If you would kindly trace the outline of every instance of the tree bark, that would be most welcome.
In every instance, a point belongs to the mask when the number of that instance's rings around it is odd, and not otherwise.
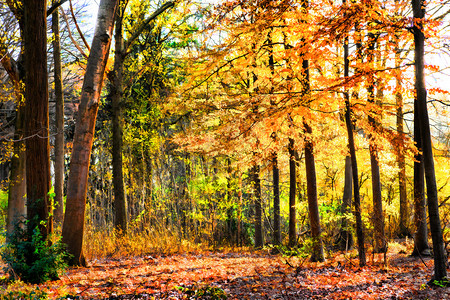
[[[296,189],[297,185],[296,178],[296,165],[294,143],[294,139],[289,138],[289,144],[288,148],[289,152],[289,246],[294,248],[297,244],[296,225]]]
[[[424,165],[427,191],[428,201],[428,209],[433,247],[434,263],[434,274],[433,279],[438,281],[447,280],[447,269],[446,271],[447,260],[444,245],[439,213],[439,207],[433,155],[429,120],[427,108],[427,92],[425,84],[424,67],[424,45],[425,37],[423,31],[423,22],[425,15],[425,4],[423,0],[412,0],[412,4],[414,20],[413,33],[414,33],[415,57],[415,89],[417,101],[418,117],[421,131]]]
[[[399,215],[400,222],[399,223],[399,236],[401,237],[410,236],[410,232],[408,227],[409,223],[409,212],[407,194],[405,162],[404,147],[404,137],[403,114],[403,97],[401,91],[401,76],[398,71],[396,74],[396,89],[397,91],[395,95],[397,108],[396,111],[396,122],[397,132],[399,136],[399,143],[398,147],[399,149],[397,157],[397,162],[399,170],[398,174],[399,180],[399,196],[400,200]],[[396,50],[395,57],[396,67],[400,66],[400,59],[399,38],[395,35]],[[423,171],[422,173],[422,198],[423,196]],[[413,137],[416,137],[415,133]],[[420,159],[421,161],[421,154]]]
[[[55,111],[55,126],[56,130],[55,141],[55,146],[54,150],[55,154],[55,159],[54,163],[55,173],[54,191],[55,195],[54,202],[54,220],[56,224],[62,225],[63,221],[64,204],[63,200],[64,188],[64,111],[64,102],[62,76],[61,54],[59,23],[59,11],[57,8],[52,14],[53,49],[54,69],[55,99],[56,104]],[[57,2],[53,1],[53,5]]]
[[[13,153],[11,160],[11,164],[9,184],[8,199],[7,226],[7,234],[12,234],[15,226],[25,221],[26,213],[26,208],[25,204],[26,200],[26,162],[25,141],[21,140],[25,137],[23,133],[24,127],[24,112],[25,108],[23,104],[17,107],[16,114]],[[17,93],[18,97],[22,95],[21,93]]]
[[[260,168],[257,164],[253,168],[253,175],[254,189],[255,195],[254,193],[255,215],[254,223],[255,231],[255,247],[258,249],[262,248],[264,243],[263,237],[262,214],[262,204],[261,189],[260,172]]]
[[[117,14],[115,24],[115,48],[114,65],[112,73],[113,78],[111,86],[112,112],[112,162],[114,197],[114,225],[115,229],[124,234],[127,230],[127,207],[123,173],[123,163],[122,159],[123,153],[123,127],[122,118],[123,70],[125,54],[124,50],[123,29],[122,24],[124,8],[120,7]]]
[[[372,193],[373,201],[373,214],[374,236],[374,253],[383,253],[386,249],[386,241],[384,231],[384,220],[382,202],[382,197],[380,175],[378,156],[378,152],[376,143],[373,139],[373,134],[371,132],[368,136],[369,140],[369,148],[371,164]],[[376,40],[374,33],[369,33],[368,44],[368,64],[374,64],[375,39]],[[375,96],[374,92],[375,86],[374,75],[370,73],[368,80],[368,85],[367,89],[368,95],[368,102],[374,106],[375,101]],[[368,122],[373,132],[378,131],[378,124],[374,117],[377,112],[371,111],[368,117]]]
[[[24,91],[20,82],[24,80],[23,55],[23,45],[17,62],[8,54],[6,45],[0,42],[0,46],[1,64],[6,71],[13,86],[17,104],[16,113],[13,151],[13,155],[11,159],[8,195],[8,208],[6,224],[7,235],[12,233],[16,224],[25,221],[26,215],[26,158],[24,134],[25,126],[25,120]],[[24,36],[22,30],[20,35]]]
[[[25,110],[26,157],[27,213],[28,222],[27,226],[29,234],[32,235],[35,228],[39,227],[44,240],[52,231],[51,205],[48,195],[50,188],[50,162],[49,131],[48,96],[47,48],[46,0],[42,1],[27,1],[23,2],[24,16],[24,66],[26,71],[25,78],[25,97],[26,101]]]
[[[280,207],[280,196],[279,181],[280,179],[278,163],[278,158],[276,153],[273,153],[272,160],[272,164],[273,186],[273,206],[274,212],[273,241],[274,245],[281,245],[281,230]]]
[[[308,137],[305,141],[305,164],[307,183],[307,189],[308,207],[311,230],[312,244],[312,254],[310,260],[314,262],[324,261],[323,245],[322,244],[321,231],[320,218],[318,204],[317,189],[316,176],[315,161],[313,149],[313,144]],[[311,135],[312,131],[311,127],[305,122],[304,124],[307,134]]]
[[[343,251],[350,250],[353,246],[353,237],[349,225],[347,214],[351,212],[352,196],[352,176],[351,157],[346,155],[345,160],[344,188],[341,209],[342,219],[341,223],[340,234],[338,244],[339,242],[339,248]]]
[[[353,127],[351,119],[351,109],[349,92],[346,89],[344,93],[346,107],[345,114],[345,120],[347,129],[348,139],[348,145],[351,159],[352,171],[353,184],[354,202],[354,213],[356,221],[356,232],[357,238],[358,248],[359,266],[366,266],[365,239],[363,226],[361,214],[361,210],[359,184],[357,163],[354,139],[353,132]],[[344,77],[347,78],[349,77],[349,52],[348,45],[349,41],[348,37],[345,37],[344,42]],[[344,1],[344,5],[347,3]]]
[[[424,169],[422,151],[422,142],[421,131],[418,116],[417,97],[414,101],[414,140],[418,151],[414,157],[414,215],[415,229],[416,229],[414,237],[414,249],[412,255],[416,256],[420,255],[430,256],[431,254],[428,242],[427,213],[426,215],[426,202],[424,190]]]
[[[96,28],[89,57],[87,64],[82,90],[77,121],[75,129],[72,155],[70,165],[70,172],[68,180],[66,207],[65,215],[62,234],[63,236],[63,241],[67,246],[68,252],[74,256],[70,263],[73,265],[87,265],[82,252],[84,221],[88,176],[95,124],[103,82],[106,64],[109,53],[114,22],[115,12],[118,0],[102,0],[100,1]]]

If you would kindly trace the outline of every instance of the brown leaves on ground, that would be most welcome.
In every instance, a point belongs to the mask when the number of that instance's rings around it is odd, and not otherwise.
[[[443,288],[431,288],[425,285],[431,277],[433,264],[431,259],[410,258],[405,254],[388,254],[388,267],[384,265],[382,255],[371,256],[367,267],[359,268],[357,260],[348,258],[342,254],[328,260],[324,263],[312,263],[299,258],[289,258],[287,264],[286,259],[278,255],[271,255],[263,251],[240,253],[218,253],[182,254],[167,256],[151,256],[117,259],[107,259],[91,262],[90,268],[77,268],[71,269],[57,281],[50,282],[39,287],[48,293],[50,298],[56,298],[66,295],[71,295],[71,299],[139,299],[219,299],[201,295],[198,291],[207,288],[225,293],[228,299],[450,299],[450,290]]]

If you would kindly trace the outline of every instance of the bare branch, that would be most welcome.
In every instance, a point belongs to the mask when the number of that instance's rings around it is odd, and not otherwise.
[[[53,4],[47,11],[47,17],[48,17],[57,10],[60,6],[66,2],[68,1],[66,0],[60,0],[53,3]]]
[[[90,52],[90,47],[85,38],[84,35],[81,30],[79,26],[75,15],[73,9],[72,2],[73,1],[69,0],[70,5],[70,9],[73,20],[77,30],[82,40],[89,52]]]
[[[85,52],[81,47],[79,44],[74,38],[70,29],[69,21],[68,20],[67,15],[63,12],[65,11],[61,9],[62,16],[67,26],[67,29],[69,37],[74,45],[79,51],[87,60],[88,56]]]

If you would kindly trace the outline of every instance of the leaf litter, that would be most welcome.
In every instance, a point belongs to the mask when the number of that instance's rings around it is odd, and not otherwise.
[[[90,268],[71,268],[58,280],[39,285],[39,289],[44,290],[51,299],[127,299],[317,299],[450,299],[450,289],[426,286],[427,281],[431,278],[433,263],[430,258],[421,259],[410,257],[403,253],[389,253],[387,266],[383,260],[383,255],[371,255],[367,266],[359,268],[357,258],[349,258],[349,254],[339,254],[329,258],[323,263],[313,263],[303,258],[293,257],[289,258],[270,254],[266,251],[253,251],[255,252],[229,253],[207,252],[199,253],[119,258],[109,258],[91,261]]]

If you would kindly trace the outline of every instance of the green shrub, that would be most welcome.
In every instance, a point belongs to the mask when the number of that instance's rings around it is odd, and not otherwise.
[[[11,300],[15,299],[32,300],[48,300],[48,294],[43,290],[36,286],[26,284],[19,280],[11,284],[6,287],[7,288],[0,287],[0,300]]]
[[[227,296],[225,292],[221,288],[207,285],[205,286],[197,286],[193,286],[183,287],[179,286],[174,289],[176,289],[180,291],[189,297],[189,299],[201,299],[222,300],[227,299]]]
[[[1,255],[2,259],[7,264],[5,271],[9,273],[11,278],[15,279],[19,278],[25,282],[34,283],[41,283],[50,280],[55,280],[59,278],[60,273],[64,271],[67,267],[67,262],[69,258],[64,245],[59,238],[53,240],[51,235],[47,240],[43,240],[42,236],[36,226],[31,237],[26,230],[17,225],[11,235],[8,235],[8,242],[2,250]]]

